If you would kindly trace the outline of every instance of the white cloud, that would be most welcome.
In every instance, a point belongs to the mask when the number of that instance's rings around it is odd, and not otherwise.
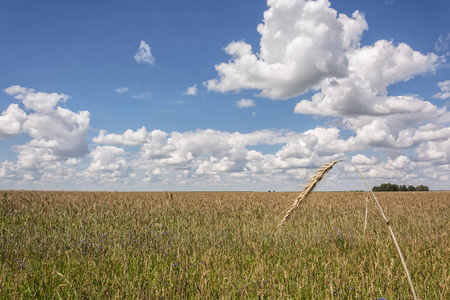
[[[120,93],[118,94],[123,94],[129,91],[130,90],[126,87],[121,87],[116,89],[115,88],[115,92]]]
[[[149,92],[142,92],[142,93],[135,95],[132,96],[132,98],[137,99],[150,99],[154,96]]]
[[[362,154],[357,154],[351,158],[351,162],[356,165],[374,165],[378,164],[379,160],[375,157],[373,156],[370,158]]]
[[[13,136],[18,135],[22,130],[22,126],[27,117],[25,112],[16,104],[12,104],[4,111],[0,117],[0,139],[9,138]]]
[[[350,17],[342,14],[338,15],[327,0],[313,1],[293,1],[271,0],[267,2],[270,7],[264,14],[263,24],[258,25],[258,31],[261,35],[260,50],[258,54],[253,53],[251,46],[243,41],[230,43],[225,49],[226,53],[232,56],[229,62],[216,65],[219,77],[218,79],[209,80],[206,84],[209,90],[224,92],[232,90],[249,89],[261,90],[260,96],[275,99],[285,99],[302,94],[319,84],[324,78],[346,76],[348,72],[348,62],[346,51],[359,45],[359,41],[367,25],[363,15],[357,11]]]
[[[437,93],[434,96],[433,94],[433,98],[438,98],[444,100],[450,98],[450,80],[445,80],[447,81],[439,82],[438,85],[439,89],[440,87],[441,92]]]
[[[150,47],[145,41],[141,40],[139,49],[137,53],[135,54],[134,59],[139,63],[146,63],[152,65],[154,65],[155,61],[155,59],[152,54],[151,51]]]
[[[15,85],[5,89],[4,91],[10,95],[15,95],[15,98],[22,101],[26,109],[35,111],[39,113],[46,113],[51,112],[58,103],[59,102],[66,102],[69,98],[68,96],[63,94],[51,93],[52,94],[38,92],[36,93],[33,89],[29,89]]]
[[[392,158],[388,158],[388,160],[385,165],[385,168],[389,170],[389,169],[396,170],[402,170],[410,168],[412,163],[410,159],[406,156],[405,155],[401,155],[393,159]]]
[[[255,101],[251,99],[246,99],[244,98],[236,102],[237,107],[241,108],[245,108],[252,107],[256,106]]]
[[[382,40],[370,46],[357,49],[349,55],[349,75],[339,79],[328,79],[323,81],[320,86],[321,91],[312,96],[311,101],[303,100],[296,105],[294,112],[305,114],[316,114],[332,116],[373,115],[384,115],[400,113],[409,113],[418,112],[432,106],[432,104],[410,95],[400,96],[387,96],[387,87],[395,82],[408,80],[415,75],[430,71],[434,71],[439,60],[437,56],[433,54],[424,55],[411,49],[408,45],[402,44],[395,46],[390,42]]]
[[[397,138],[388,131],[380,133],[380,136],[369,138],[369,133],[378,135],[380,130],[376,128],[384,123],[374,122],[372,130],[365,128],[367,142],[361,132],[345,139],[341,137],[341,131],[337,128],[326,128],[320,127],[303,132],[263,130],[246,133],[217,131],[212,129],[169,133],[158,130],[148,131],[145,127],[135,130],[127,130],[121,134],[108,134],[105,130],[92,140],[99,145],[86,156],[92,160],[88,167],[80,171],[74,171],[73,166],[80,168],[81,158],[68,158],[62,165],[60,156],[56,155],[51,141],[40,139],[15,148],[19,152],[18,163],[3,162],[0,168],[0,178],[32,179],[44,181],[57,180],[70,180],[84,186],[88,182],[102,183],[105,188],[109,182],[117,182],[116,188],[144,187],[144,181],[157,185],[162,189],[174,188],[189,189],[214,188],[218,189],[226,182],[231,186],[244,188],[247,182],[247,189],[266,189],[268,183],[280,190],[298,187],[298,180],[303,181],[325,162],[345,158],[357,165],[366,176],[376,183],[391,178],[409,183],[418,178],[430,178],[431,173],[427,174],[424,170],[433,169],[433,179],[449,175],[443,166],[449,163],[450,147],[448,135],[450,128],[438,125],[425,125],[408,133],[418,146],[414,155],[398,154],[390,155],[383,161],[376,156],[369,157],[358,152],[368,148],[367,144],[385,139],[392,142]],[[257,147],[265,145],[277,145],[278,150],[263,154]],[[138,153],[128,153],[122,147],[140,146]],[[357,178],[357,174],[347,174],[348,170],[344,168],[344,178]],[[434,134],[432,142],[424,137]],[[339,182],[332,187],[340,188]]]
[[[3,162],[2,162],[0,170],[0,178],[7,179],[16,179],[17,177],[17,173],[15,164],[7,160]]]
[[[447,168],[450,163],[450,139],[446,139],[441,141],[433,141],[421,144],[415,151],[416,153],[415,160],[422,162],[428,162],[434,165],[447,165]]]
[[[83,160],[81,159],[74,158],[70,158],[66,161],[66,165],[73,166],[77,166],[75,165],[81,164],[79,163]]]
[[[106,130],[101,130],[98,137],[93,137],[93,142],[100,144],[116,145],[125,146],[135,146],[144,144],[151,136],[152,133],[148,132],[144,126],[135,132],[129,129],[125,131],[125,133],[121,135],[119,134],[107,134]]]
[[[95,142],[121,146],[141,145],[138,155],[126,156],[125,152],[113,147],[115,155],[120,157],[121,164],[116,167],[116,159],[109,159],[113,162],[111,169],[125,167],[144,172],[142,180],[162,184],[170,184],[170,182],[198,184],[199,180],[217,185],[216,178],[220,181],[229,180],[235,185],[240,184],[230,178],[238,178],[241,183],[251,179],[255,184],[264,182],[268,175],[288,183],[311,174],[303,169],[314,169],[329,161],[345,158],[357,165],[365,175],[373,180],[402,179],[408,181],[430,177],[421,169],[426,166],[430,168],[434,165],[442,166],[447,160],[449,148],[448,144],[450,129],[441,125],[428,124],[398,135],[393,135],[386,124],[375,118],[369,127],[364,127],[353,136],[343,139],[339,128],[326,128],[320,127],[303,132],[262,130],[244,134],[236,132],[232,133],[209,129],[184,132],[173,132],[169,134],[159,130],[148,132],[144,127],[135,131],[128,130],[121,134],[108,134],[104,132],[94,139]],[[376,156],[368,157],[357,152],[370,149],[374,143],[378,147],[384,146],[388,149],[409,145],[420,145],[415,155],[408,156],[404,154],[389,156],[383,162]],[[254,148],[260,145],[279,145],[280,150],[264,154]],[[447,171],[443,169],[432,176],[445,176]],[[118,171],[117,176],[108,175],[109,180],[120,178]],[[94,165],[103,166],[107,164],[98,162]],[[358,178],[354,175],[345,175],[349,178]],[[98,168],[89,167],[91,171]]]
[[[119,179],[128,177],[131,173],[132,169],[126,161],[125,156],[125,151],[121,148],[116,147],[112,146],[98,146],[88,154],[92,159],[92,160],[88,168],[83,172],[79,175],[98,180],[105,181],[116,181]]]
[[[8,165],[9,171],[13,170],[18,178],[40,178],[42,173],[53,164],[58,161],[66,161],[72,158],[77,158],[82,157],[88,153],[87,145],[87,141],[90,117],[89,111],[81,111],[77,113],[56,105],[60,102],[65,102],[69,97],[63,94],[36,92],[34,90],[18,86],[12,86],[4,90],[7,94],[13,95],[24,104],[25,108],[31,111],[28,115],[20,109],[17,104],[11,104],[0,118],[0,123],[4,121],[8,122],[8,126],[2,127],[2,136],[7,135],[11,136],[22,132],[31,137],[31,140],[25,144],[16,146],[13,148],[18,154],[17,161],[14,166]]]
[[[445,52],[448,54],[449,47],[450,43],[450,33],[449,33],[444,37],[443,35],[439,36],[438,40],[435,45],[435,51],[443,53]]]
[[[185,90],[184,95],[197,95],[198,91],[197,85],[193,85],[193,86],[188,87],[186,91]]]

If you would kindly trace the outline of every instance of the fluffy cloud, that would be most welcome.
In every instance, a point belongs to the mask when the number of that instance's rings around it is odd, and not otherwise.
[[[5,89],[4,91],[10,95],[15,95],[15,98],[22,101],[26,109],[35,111],[38,113],[42,113],[44,114],[52,111],[56,105],[60,102],[66,102],[69,97],[63,94],[51,93],[52,94],[46,93],[36,92],[32,89],[29,89],[16,85]]]
[[[450,116],[445,107],[441,108],[415,95],[400,95],[392,96],[388,94],[388,87],[398,82],[406,81],[418,75],[435,71],[444,58],[431,53],[423,54],[402,43],[395,45],[392,41],[380,40],[371,45],[360,47],[360,41],[362,34],[368,27],[363,15],[357,11],[350,17],[340,14],[331,8],[329,1],[292,1],[268,0],[269,9],[264,13],[264,23],[258,26],[258,30],[261,35],[260,46],[260,53],[255,54],[250,45],[243,41],[230,43],[224,50],[233,57],[230,61],[216,66],[219,77],[206,83],[208,89],[223,92],[231,90],[248,89],[262,90],[259,95],[273,99],[283,99],[299,95],[310,89],[317,90],[310,99],[301,100],[295,107],[294,112],[300,114],[320,115],[342,118],[343,128],[351,130],[355,134],[348,140],[348,144],[357,145],[359,149],[369,149],[370,147],[403,149],[416,146],[427,141],[435,141],[448,138],[448,124]],[[447,83],[439,83],[442,92],[434,96],[440,98],[447,97]]]
[[[141,40],[139,49],[137,53],[135,54],[134,59],[139,63],[146,63],[152,65],[154,65],[155,61],[155,59],[152,54],[151,51],[150,47],[145,41]]]
[[[8,138],[19,134],[22,130],[22,126],[27,117],[25,112],[16,104],[11,104],[2,114],[0,117],[0,139]]]
[[[372,46],[368,46],[357,49],[349,55],[349,75],[342,78],[331,78],[323,81],[320,86],[321,91],[313,95],[311,101],[303,100],[296,105],[294,112],[304,114],[317,114],[329,116],[376,115],[383,115],[418,112],[427,109],[431,109],[432,104],[410,95],[400,96],[387,96],[387,87],[395,82],[407,80],[415,75],[430,71],[434,71],[439,60],[437,56],[433,54],[424,55],[411,49],[408,45],[402,44],[395,46],[390,42],[382,40],[377,42]]]
[[[376,184],[391,178],[416,183],[420,182],[419,178],[427,178],[433,180],[447,176],[445,168],[441,167],[448,163],[449,152],[450,128],[436,124],[426,124],[416,128],[404,129],[394,134],[387,119],[367,116],[360,119],[354,117],[348,127],[354,126],[355,135],[343,139],[341,130],[335,127],[328,128],[320,127],[303,132],[263,130],[247,133],[217,131],[212,129],[169,133],[158,130],[148,131],[143,127],[135,131],[127,130],[121,134],[108,134],[103,130],[93,141],[97,143],[111,145],[98,147],[98,155],[91,154],[93,161],[88,169],[90,175],[105,181],[124,179],[123,174],[134,174],[144,182],[150,182],[154,184],[169,185],[174,182],[181,185],[198,184],[199,180],[205,184],[216,186],[222,182],[229,182],[233,185],[246,182],[257,185],[266,182],[267,175],[289,183],[305,177],[323,164],[332,160],[345,159],[349,160],[358,166],[362,172]],[[389,156],[384,162],[374,155],[370,157],[358,152],[373,149],[383,149],[406,149],[416,149],[414,154],[404,154]],[[139,152],[132,155],[115,146],[140,146]],[[270,153],[262,153],[257,147],[265,145],[276,146],[280,149]],[[344,168],[345,178],[356,178],[351,168]],[[100,160],[100,153],[111,151],[111,158]],[[434,169],[432,175],[424,170]]]
[[[127,146],[133,146],[142,145],[145,143],[150,141],[156,137],[158,141],[158,136],[163,132],[159,130],[155,130],[152,132],[147,132],[146,128],[142,127],[136,131],[129,130],[131,129],[126,130],[124,134],[107,134],[107,130],[100,130],[98,137],[94,137],[93,140],[95,143],[102,144],[114,145]],[[163,137],[167,137],[167,134],[163,133]]]
[[[447,81],[439,82],[438,85],[439,89],[440,87],[441,92],[437,93],[434,96],[433,94],[433,98],[438,98],[444,100],[450,98],[450,80],[445,80]]]
[[[356,134],[354,138],[356,143],[367,149],[371,147],[402,149],[416,146],[423,142],[449,138],[448,128],[444,125],[449,122],[450,116],[445,107],[440,108],[428,101],[422,99],[415,95],[402,95],[392,96],[388,95],[388,87],[396,82],[408,80],[414,76],[428,72],[433,72],[440,61],[439,57],[434,54],[425,54],[412,50],[407,44],[400,44],[396,46],[391,42],[381,40],[370,46],[355,49],[349,53],[349,72],[347,76],[340,78],[331,78],[323,80],[318,87],[320,90],[312,96],[310,100],[302,100],[296,105],[294,112],[300,114],[308,114],[337,117],[342,117],[344,128],[352,130]]]
[[[92,140],[100,145],[94,148],[86,157],[91,160],[87,167],[82,167],[80,158],[73,158],[62,160],[61,156],[56,155],[52,144],[38,140],[16,147],[19,154],[17,164],[5,160],[0,167],[0,177],[6,179],[39,180],[43,182],[54,180],[70,180],[84,186],[90,182],[103,183],[107,186],[108,182],[126,184],[129,188],[140,187],[145,183],[164,188],[198,189],[203,188],[219,188],[225,184],[235,188],[247,184],[247,189],[252,188],[266,189],[267,184],[281,188],[298,188],[296,183],[310,175],[323,164],[332,160],[346,159],[356,164],[367,178],[376,185],[390,178],[418,185],[418,177],[434,181],[449,175],[444,166],[449,165],[450,147],[448,135],[449,127],[426,125],[409,134],[417,143],[416,153],[409,155],[403,154],[391,155],[383,162],[373,154],[369,157],[359,151],[370,149],[367,145],[371,140],[367,141],[358,135],[342,138],[339,128],[328,128],[320,127],[303,132],[263,130],[246,133],[217,131],[212,129],[169,133],[158,130],[148,131],[145,127],[135,130],[127,130],[120,134],[108,134],[105,130]],[[345,168],[343,178],[357,178],[353,170]],[[258,148],[265,145],[275,147],[272,152],[264,153]],[[122,147],[140,146],[136,153],[125,151]],[[432,142],[424,137],[437,132],[442,132]],[[390,139],[386,132],[373,140]],[[380,131],[367,129],[367,134]],[[339,188],[339,183],[333,183],[332,188]],[[374,127],[383,125],[374,122]]]
[[[434,142],[428,142],[421,145],[415,150],[417,156],[414,158],[419,161],[429,162],[434,165],[447,165],[447,168],[450,163],[450,139],[445,139],[445,140]]]
[[[316,167],[328,160],[344,156],[345,152],[350,151],[354,148],[353,141],[346,141],[339,138],[340,131],[336,128],[319,128],[302,133],[265,130],[244,134],[223,132],[210,129],[190,132],[174,132],[170,134],[160,131],[147,132],[144,127],[136,131],[128,130],[121,135],[100,133],[94,141],[98,143],[106,143],[112,145],[142,145],[137,159],[133,160],[136,169],[151,169],[166,170],[170,169],[174,172],[180,172],[185,176],[213,175],[232,173],[241,173],[245,174],[258,173],[263,173],[263,170],[283,170],[284,173],[288,168],[311,167]],[[280,145],[281,150],[273,154],[265,154],[249,148],[264,144],[269,145]],[[140,136],[138,143],[135,137]]]
[[[129,91],[130,90],[126,87],[121,87],[116,89],[115,88],[115,92],[117,92],[119,94],[123,94]]]
[[[15,146],[14,150],[18,153],[17,164],[8,163],[2,166],[4,174],[15,174],[19,177],[26,178],[39,178],[43,170],[58,161],[64,161],[85,156],[88,152],[87,143],[90,115],[87,111],[74,112],[56,105],[60,102],[65,102],[69,97],[63,94],[36,92],[32,89],[16,86],[11,86],[4,91],[22,102],[24,106],[31,113],[27,114],[16,104],[11,104],[0,118],[0,122],[7,122],[1,128],[2,137],[10,137],[21,132],[26,134],[32,139],[26,144]]]
[[[246,99],[244,98],[236,102],[237,107],[241,108],[245,108],[252,107],[256,106],[255,101],[251,99]]]
[[[351,162],[356,165],[375,165],[379,162],[377,158],[373,156],[370,158],[362,154],[357,154],[351,158]]]
[[[229,62],[216,65],[216,69],[219,75],[218,79],[209,80],[206,84],[209,90],[224,92],[232,90],[249,89],[261,90],[260,96],[276,99],[285,99],[302,94],[319,84],[324,78],[346,76],[348,72],[348,63],[347,52],[351,48],[358,46],[363,31],[367,29],[367,24],[362,14],[357,11],[353,13],[352,18],[342,14],[338,15],[327,0],[311,1],[298,1],[268,0],[269,9],[264,13],[263,23],[258,26],[258,31],[261,35],[260,50],[258,54],[253,53],[251,46],[243,41],[230,43],[225,49],[226,53],[233,57]]]
[[[197,95],[198,91],[197,85],[193,85],[193,86],[187,88],[187,89],[184,93],[184,95]]]
[[[99,146],[89,153],[89,157],[93,158],[89,166],[82,174],[88,178],[102,179],[109,181],[115,181],[120,178],[124,178],[130,175],[131,168],[126,161],[124,157],[126,152],[121,148],[116,147],[112,146]]]

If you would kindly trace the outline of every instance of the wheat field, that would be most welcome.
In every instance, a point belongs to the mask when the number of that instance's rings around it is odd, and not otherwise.
[[[369,203],[367,229],[363,239],[366,192],[312,192],[281,229],[277,227],[298,193],[238,192],[77,192],[1,191],[0,238],[0,298],[7,299],[294,299],[408,299],[412,297],[403,269],[385,223],[373,203]],[[450,192],[403,192],[385,193],[379,192],[377,197],[391,223],[408,266],[419,299],[450,299],[450,242],[448,229],[450,225]]]

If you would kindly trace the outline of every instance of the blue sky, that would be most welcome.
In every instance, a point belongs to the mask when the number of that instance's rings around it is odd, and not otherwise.
[[[311,174],[323,164],[332,160],[345,159],[354,162],[372,183],[425,184],[434,189],[447,189],[450,178],[450,114],[447,110],[450,97],[450,71],[448,62],[450,38],[450,4],[446,1],[296,1],[286,0],[252,1],[0,1],[0,111],[0,189],[122,190],[298,190]],[[351,169],[343,165],[321,187],[326,190],[362,189]]]

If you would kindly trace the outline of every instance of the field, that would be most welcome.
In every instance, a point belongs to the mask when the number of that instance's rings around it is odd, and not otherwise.
[[[374,203],[370,202],[367,229],[363,237],[366,192],[314,192],[299,208],[288,222],[279,231],[276,226],[299,193],[237,192],[150,192],[146,193],[1,191],[0,224],[0,299],[234,299],[288,299],[408,299],[412,297],[404,271],[386,225],[380,216]],[[408,192],[386,193],[379,192],[377,196],[391,223],[406,261],[419,299],[450,299],[450,238],[450,192]]]

